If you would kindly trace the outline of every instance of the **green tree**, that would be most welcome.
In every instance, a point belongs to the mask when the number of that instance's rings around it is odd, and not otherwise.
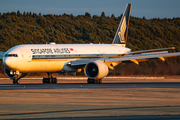
[[[105,15],[104,10],[101,14],[101,17],[105,17]]]

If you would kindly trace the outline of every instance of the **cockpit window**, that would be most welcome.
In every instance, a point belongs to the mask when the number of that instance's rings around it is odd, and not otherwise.
[[[18,57],[18,55],[16,54],[5,54],[5,57]]]

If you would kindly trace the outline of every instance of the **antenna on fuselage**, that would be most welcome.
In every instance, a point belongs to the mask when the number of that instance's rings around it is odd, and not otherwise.
[[[51,45],[55,45],[57,43],[54,42],[54,38],[50,38],[49,43]]]

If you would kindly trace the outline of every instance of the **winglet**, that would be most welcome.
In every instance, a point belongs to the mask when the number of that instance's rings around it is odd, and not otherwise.
[[[119,25],[114,38],[112,44],[120,44],[125,47],[126,42],[128,34],[129,22],[130,18],[131,6],[133,4],[127,4],[124,12]]]

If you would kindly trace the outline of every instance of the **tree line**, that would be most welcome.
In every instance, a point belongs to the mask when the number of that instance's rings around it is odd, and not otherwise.
[[[103,11],[100,17],[96,15],[91,16],[91,14],[87,12],[83,15],[73,16],[72,14],[52,15],[53,14],[43,15],[29,12],[25,12],[21,13],[18,11],[16,12],[6,13],[0,14],[0,41],[1,45],[0,47],[0,51],[6,51],[10,48],[16,45],[23,44],[45,44],[53,41],[58,44],[72,44],[95,43],[111,43],[116,31],[122,15],[122,13],[118,18],[113,15],[107,17]],[[146,19],[145,17],[141,18],[131,16],[129,26],[127,44],[126,46],[132,49],[132,51],[151,49],[169,47],[176,47],[176,51],[180,51],[180,18],[167,18],[159,19],[161,18]],[[154,60],[146,62],[142,62],[139,66],[130,64],[124,65],[119,65],[116,69],[115,74],[113,71],[111,74],[129,75],[132,74],[142,74],[163,75],[167,73],[170,74],[180,74],[180,60],[178,56],[174,58],[170,58],[163,62],[159,60]],[[173,70],[174,65],[176,72],[162,72],[159,68],[167,68]],[[131,72],[127,70],[127,68],[131,68]],[[0,69],[3,69],[2,63]],[[172,68],[167,67],[172,67]]]

